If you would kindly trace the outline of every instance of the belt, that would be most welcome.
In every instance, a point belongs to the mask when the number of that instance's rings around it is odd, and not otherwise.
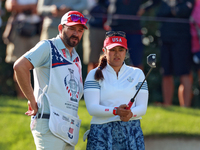
[[[42,117],[42,119],[49,119],[50,118],[50,114],[43,114]],[[40,118],[41,116],[41,114],[39,113],[37,118]]]

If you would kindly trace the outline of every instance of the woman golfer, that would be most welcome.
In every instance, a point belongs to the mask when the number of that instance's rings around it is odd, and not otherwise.
[[[143,73],[140,69],[133,67],[127,66],[124,61],[127,51],[127,42],[125,33],[121,31],[108,31],[106,35],[103,48],[104,56],[101,57],[98,67],[90,71],[86,79],[84,86],[84,97],[89,114],[93,116],[91,123],[90,131],[88,135],[87,150],[143,150],[145,149],[143,133],[140,125],[140,121],[141,117],[146,113],[148,101],[148,89],[146,80],[142,86],[130,110],[126,109],[127,105],[136,92],[140,86],[145,77]]]

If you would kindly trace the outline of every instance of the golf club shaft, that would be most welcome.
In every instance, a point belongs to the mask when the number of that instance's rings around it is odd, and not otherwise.
[[[145,78],[137,91],[132,99],[129,101],[128,105],[129,106],[125,108],[128,110],[129,110],[134,102],[135,101],[135,97],[136,97],[138,93],[145,81],[152,70],[153,69],[151,66],[151,68],[148,72]]]

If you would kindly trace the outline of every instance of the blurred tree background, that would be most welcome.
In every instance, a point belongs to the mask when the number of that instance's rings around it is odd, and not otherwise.
[[[160,34],[159,30],[160,22],[154,21],[145,20],[145,17],[152,16],[150,17],[154,16],[156,11],[158,7],[156,7],[145,13],[143,19],[141,16],[141,21],[143,37],[143,42],[145,46],[143,61],[144,68],[144,72],[145,74],[149,71],[150,67],[147,65],[146,60],[147,56],[152,53],[155,53],[157,57],[157,61],[156,65],[157,67],[153,69],[151,73],[147,79],[149,90],[149,103],[158,103],[163,101],[162,97],[162,93],[161,80],[162,79],[160,67]],[[0,40],[0,50],[1,48],[0,55],[0,95],[3,95],[16,96],[16,92],[14,87],[13,76],[13,68],[12,64],[9,64],[5,63],[6,49],[6,45],[3,43],[2,38]],[[200,103],[199,88],[197,76],[195,66],[193,69],[193,75],[194,79],[193,84],[193,90],[192,107],[199,107],[200,109]],[[4,30],[7,20],[10,14],[4,9],[4,0],[2,3],[2,7],[4,12],[2,16],[3,24],[0,31],[1,37]],[[175,91],[173,100],[173,104],[175,105],[179,105],[178,97],[177,92],[179,83],[179,78],[175,77],[174,81],[175,85]],[[81,60],[83,60],[83,58],[82,39],[81,42],[77,47],[76,49],[80,56]],[[83,72],[83,80],[85,80],[87,73],[87,65],[82,62],[83,69],[82,74]],[[147,0],[143,0],[144,2]]]
[[[13,68],[12,64],[9,64],[5,62],[6,50],[6,45],[3,43],[2,38],[2,34],[5,28],[7,20],[10,14],[11,13],[6,12],[4,5],[5,1],[2,1],[1,15],[2,21],[2,27],[0,29],[0,36],[1,34],[0,43],[0,95],[3,95],[16,96],[16,94],[13,81]]]

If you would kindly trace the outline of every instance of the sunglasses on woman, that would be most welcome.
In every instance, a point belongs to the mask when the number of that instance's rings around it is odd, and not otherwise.
[[[106,37],[118,36],[122,36],[122,37],[126,38],[126,33],[122,31],[109,31],[107,32],[106,33]]]
[[[78,22],[79,19],[82,24],[86,24],[88,20],[87,18],[78,16],[73,14],[71,15],[70,16],[72,21],[74,22]]]

